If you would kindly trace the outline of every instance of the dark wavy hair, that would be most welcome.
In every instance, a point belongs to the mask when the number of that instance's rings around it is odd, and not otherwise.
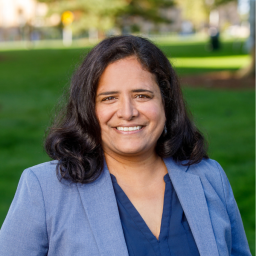
[[[205,141],[203,136],[194,125],[191,120],[186,109],[178,79],[176,74],[172,66],[162,51],[151,42],[144,38],[129,35],[127,36],[121,36],[111,37],[104,40],[97,45],[91,50],[73,76],[70,88],[68,101],[64,111],[61,111],[54,123],[49,129],[45,142],[45,148],[48,155],[53,159],[58,160],[56,171],[57,171],[58,177],[70,180],[77,183],[89,183],[97,179],[103,170],[104,162],[104,154],[101,145],[101,129],[95,113],[95,98],[99,79],[105,69],[109,64],[121,59],[131,56],[136,56],[138,60],[147,71],[155,74],[161,93],[165,111],[166,119],[166,128],[158,140],[156,147],[156,152],[161,158],[172,157],[176,161],[181,161],[186,160],[184,165],[191,165],[199,162],[204,158],[208,158],[206,150]]]

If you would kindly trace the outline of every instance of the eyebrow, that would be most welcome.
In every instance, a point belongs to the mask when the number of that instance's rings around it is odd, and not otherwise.
[[[97,97],[103,95],[117,94],[120,92],[118,91],[110,91],[106,92],[103,92],[97,95]],[[142,92],[146,92],[150,93],[154,95],[154,93],[152,91],[144,89],[134,89],[136,90],[132,90],[132,92],[138,92],[136,93]]]

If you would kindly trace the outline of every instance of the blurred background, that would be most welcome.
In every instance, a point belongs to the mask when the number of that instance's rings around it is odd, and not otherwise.
[[[44,134],[54,115],[55,107],[63,92],[68,86],[73,72],[91,48],[101,40],[112,35],[131,34],[143,36],[155,42],[166,55],[178,73],[187,104],[193,114],[195,123],[205,135],[209,143],[209,156],[220,163],[226,172],[232,186],[242,217],[252,254],[255,255],[255,89],[255,0],[99,0],[0,0],[0,176],[0,227],[3,222],[12,200],[22,171],[26,168],[50,160],[43,149]]]

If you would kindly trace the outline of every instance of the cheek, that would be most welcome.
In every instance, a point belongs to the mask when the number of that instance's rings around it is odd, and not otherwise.
[[[101,128],[102,129],[104,128],[103,125],[106,125],[110,119],[111,119],[114,114],[114,111],[109,107],[103,106],[105,107],[100,107],[96,108],[96,115],[99,121]]]
[[[163,105],[158,103],[153,103],[155,104],[148,104],[147,106],[145,105],[142,111],[143,111],[148,118],[152,121],[156,121],[160,126],[162,124],[158,122],[163,122],[164,124],[166,117],[165,119],[165,114]]]

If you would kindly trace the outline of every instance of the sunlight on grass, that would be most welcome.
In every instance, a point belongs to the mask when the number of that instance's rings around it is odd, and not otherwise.
[[[250,61],[250,57],[248,56],[225,56],[221,57],[220,56],[216,57],[212,57],[198,58],[191,57],[193,58],[175,58],[169,59],[176,68],[187,68],[191,67],[196,68],[239,68],[248,65]]]

